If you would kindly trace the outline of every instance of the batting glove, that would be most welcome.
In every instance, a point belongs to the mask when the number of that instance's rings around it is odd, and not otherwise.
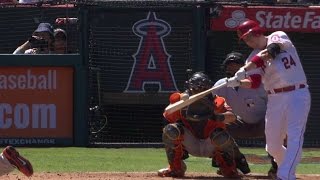
[[[242,67],[235,73],[234,77],[236,77],[236,79],[240,81],[241,80],[245,79],[246,77],[246,72],[244,68]]]
[[[240,86],[240,80],[238,80],[236,76],[228,79],[227,80],[227,85],[226,83],[227,87],[236,87]]]
[[[185,101],[185,100],[189,99],[189,95],[186,93],[181,93],[180,95],[180,99]]]

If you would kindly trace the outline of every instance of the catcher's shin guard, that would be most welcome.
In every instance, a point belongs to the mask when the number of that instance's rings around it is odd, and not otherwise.
[[[213,155],[213,158],[219,168],[218,172],[217,173],[225,177],[231,178],[235,178],[240,177],[237,170],[235,161],[226,153],[219,151],[215,151]]]
[[[169,167],[167,168],[161,169],[158,171],[158,175],[164,177],[183,177],[185,173],[186,169],[186,166],[182,159],[184,154],[184,151],[182,143],[183,139],[183,129],[180,125],[175,123],[175,124],[167,124],[163,130],[163,140],[169,165]]]
[[[251,172],[251,171],[244,155],[242,154],[239,156],[240,157],[235,159],[236,166],[243,174],[247,174]],[[219,167],[217,163],[213,157],[212,160],[212,167],[216,167],[217,168]]]
[[[239,150],[238,146],[234,140],[226,130],[219,128],[212,132],[210,137],[211,141],[214,146],[216,150],[223,154],[223,160],[229,162],[229,164],[228,165],[232,167],[232,162],[234,162],[236,167],[237,168],[244,174],[250,173],[250,169],[246,160],[244,156]],[[214,157],[213,162],[216,161],[217,165],[221,168],[224,168],[220,166],[221,162],[217,162],[215,158]]]
[[[235,158],[236,166],[243,174],[247,174],[251,172],[251,171],[248,164],[246,159],[244,155],[239,151],[239,148],[237,153],[236,149],[235,152]]]

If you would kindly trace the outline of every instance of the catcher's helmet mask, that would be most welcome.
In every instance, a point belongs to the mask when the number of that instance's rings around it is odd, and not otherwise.
[[[188,81],[186,81],[186,87],[189,93],[193,94],[201,92],[206,90],[212,87],[212,82],[207,75],[202,72],[196,72],[190,77]]]

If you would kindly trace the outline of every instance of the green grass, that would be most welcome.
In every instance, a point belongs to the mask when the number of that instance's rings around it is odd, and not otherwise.
[[[138,149],[140,148],[122,148],[118,149],[110,148],[84,148],[69,147],[65,148],[17,148],[21,154],[29,159],[33,164],[35,172],[154,172],[161,168],[167,167],[167,163],[164,149],[146,148]],[[188,167],[188,171],[193,172],[215,172],[215,168],[211,168],[211,160],[208,158],[200,158],[191,156],[185,161]],[[315,164],[305,164],[303,163],[298,166],[298,173],[303,174],[315,174],[320,172],[320,167],[319,163]],[[249,162],[252,172],[259,173],[266,173],[270,167],[270,164],[252,164]],[[267,156],[263,148],[242,148],[241,151],[245,154],[254,154],[262,156]],[[315,149],[311,150],[304,150],[303,157],[320,157],[320,152]]]

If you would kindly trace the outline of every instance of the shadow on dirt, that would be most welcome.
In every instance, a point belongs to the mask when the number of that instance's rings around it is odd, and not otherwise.
[[[214,176],[216,177],[200,176],[195,176],[194,174],[194,176],[179,178],[174,178],[177,179],[181,179],[186,180],[184,179],[195,180],[211,180],[215,179],[220,180],[232,180],[239,179],[239,178],[232,178],[218,177]],[[269,179],[271,178],[265,175],[254,175],[248,174],[250,175],[246,175],[241,178],[240,179],[244,180],[255,179]]]

